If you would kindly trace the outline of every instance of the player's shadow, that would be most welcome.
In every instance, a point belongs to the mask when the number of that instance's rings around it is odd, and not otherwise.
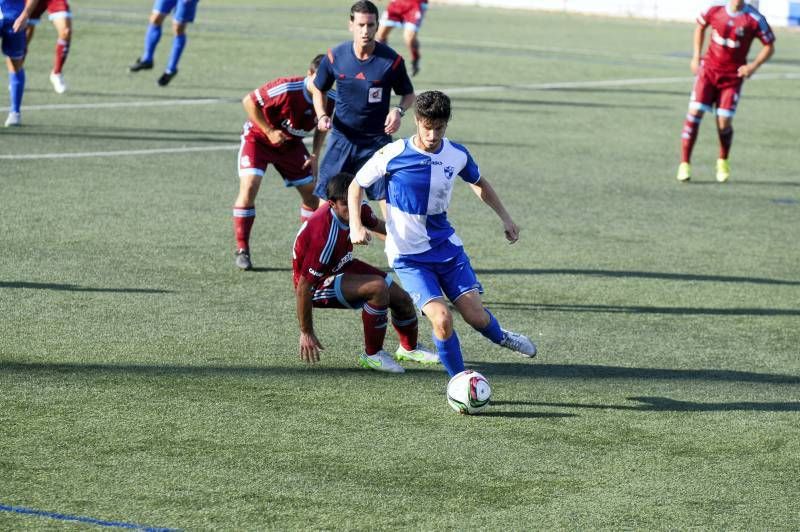
[[[470,368],[485,374],[495,376],[508,376],[526,378],[572,380],[630,380],[651,381],[684,381],[748,383],[778,385],[800,385],[800,375],[792,375],[716,369],[681,369],[629,367],[583,364],[504,363],[493,362],[469,363]]]
[[[786,187],[800,187],[800,181],[770,181],[732,179],[723,186],[756,186],[763,187],[767,186]],[[709,186],[720,187],[719,183],[711,177],[707,180],[696,180],[693,176],[690,186]]]
[[[500,410],[496,409],[496,405],[513,404],[509,402],[496,402],[492,401],[488,410],[479,414],[479,417],[498,417],[507,418],[530,419],[563,418],[579,417],[577,414],[567,413],[535,412],[509,411]]]
[[[158,294],[174,293],[170,290],[142,288],[114,288],[88,287],[74,284],[54,283],[46,283],[15,281],[0,281],[0,289],[26,289],[85,292],[129,293]]]
[[[631,405],[615,405],[591,403],[550,402],[528,401],[493,401],[492,405],[502,406],[519,405],[531,407],[564,408],[570,408],[596,410],[614,410],[652,412],[713,412],[736,411],[779,412],[800,412],[800,402],[787,401],[769,402],[714,402],[710,403],[676,400],[664,397],[656,397],[637,396],[625,398],[640,404]]]
[[[551,269],[517,268],[513,269],[507,268],[479,268],[474,271],[480,275],[560,275],[573,275],[610,278],[622,278],[627,279],[632,278],[651,279],[677,281],[702,282],[744,283],[759,284],[795,286],[800,286],[800,281],[794,280],[773,279],[760,277],[754,277],[696,274],[618,270],[580,269],[573,269],[557,268]]]
[[[105,128],[96,128],[94,132],[81,132],[70,130],[57,131],[52,129],[52,126],[47,126],[47,136],[52,137],[78,138],[87,139],[110,140],[143,141],[153,141],[183,144],[188,141],[202,143],[231,143],[230,135],[221,135],[217,137],[205,136],[188,133],[181,136],[173,136],[169,134],[154,134],[148,129],[141,129],[139,134],[126,134],[109,131]],[[20,131],[20,135],[37,136],[41,135],[46,126],[33,126]],[[236,149],[235,145],[231,144],[231,150]]]
[[[527,106],[542,107],[568,107],[573,108],[577,107],[588,108],[635,108],[658,109],[668,109],[664,106],[658,106],[638,104],[623,103],[617,104],[590,102],[555,100],[527,99],[523,100],[519,99],[484,98],[476,97],[472,97],[460,95],[458,99],[459,104],[453,108],[457,110],[464,108],[461,104],[464,102],[471,102],[479,104],[479,111],[496,111],[494,105],[501,105],[505,107],[523,107]],[[527,112],[523,109],[516,109],[515,112]]]
[[[486,306],[491,308],[524,311],[570,312],[587,313],[636,314],[679,315],[738,316],[800,316],[800,309],[758,308],[715,308],[693,307],[668,307],[612,305],[576,304],[538,304],[486,301]]]

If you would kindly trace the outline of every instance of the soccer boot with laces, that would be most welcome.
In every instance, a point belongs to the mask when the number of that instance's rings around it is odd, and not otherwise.
[[[397,363],[386,351],[382,350],[373,355],[368,355],[365,353],[360,353],[358,361],[360,366],[377,371],[392,373],[403,373],[405,372],[404,368]]]
[[[678,169],[677,175],[676,177],[678,181],[683,182],[688,182],[691,178],[691,167],[690,163],[686,162],[681,162]]]
[[[61,73],[57,73],[51,72],[49,78],[50,81],[53,86],[54,90],[57,94],[62,94],[66,92],[67,86]]]
[[[5,127],[15,127],[21,125],[21,116],[19,112],[9,112],[7,118],[4,123]]]
[[[724,183],[729,179],[730,175],[730,167],[729,163],[727,159],[718,159],[716,163],[716,180],[720,183]]]
[[[250,257],[249,250],[243,249],[238,249],[235,255],[235,263],[237,267],[243,270],[252,270],[253,266]]]
[[[137,72],[141,70],[149,70],[153,68],[153,61],[144,61],[140,58],[136,58],[136,62],[129,66],[129,72]]]
[[[525,357],[532,358],[536,356],[537,352],[537,348],[529,338],[521,334],[503,329],[502,330],[504,337],[500,344],[502,346],[518,353]]]
[[[395,359],[399,361],[411,361],[427,365],[441,364],[441,362],[437,354],[427,350],[421,343],[418,343],[415,349],[411,350],[407,350],[401,346],[398,347],[394,355]]]

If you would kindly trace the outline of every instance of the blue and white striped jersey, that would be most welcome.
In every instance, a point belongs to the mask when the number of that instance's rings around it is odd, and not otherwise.
[[[436,262],[449,259],[453,252],[453,246],[463,246],[446,216],[456,175],[468,183],[477,183],[481,178],[479,169],[466,148],[444,138],[438,153],[428,153],[414,146],[412,138],[396,140],[379,150],[357,173],[356,180],[361,187],[367,187],[381,179],[385,180],[387,195],[387,236],[385,248],[390,265],[399,256],[414,255],[415,260]]]

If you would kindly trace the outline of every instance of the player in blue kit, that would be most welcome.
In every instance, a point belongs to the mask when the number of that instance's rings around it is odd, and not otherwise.
[[[445,300],[449,299],[467,323],[494,343],[518,352],[526,357],[534,357],[537,351],[535,346],[526,336],[502,329],[497,320],[483,305],[481,298],[482,288],[464,251],[462,243],[446,216],[456,176],[468,183],[479,198],[493,209],[502,222],[506,239],[513,244],[519,237],[519,229],[465,147],[444,137],[451,112],[450,100],[443,92],[427,91],[417,96],[415,113],[416,135],[406,139],[400,139],[384,147],[365,163],[348,189],[350,237],[353,244],[367,244],[370,237],[357,215],[363,189],[379,182],[385,182],[387,211],[385,250],[390,264],[419,309],[429,318],[433,327],[433,338],[441,361],[451,376],[465,370],[458,338],[453,328],[453,318]]]
[[[9,113],[5,122],[5,127],[21,126],[21,106],[25,85],[25,72],[23,67],[26,50],[26,36],[25,31],[30,14],[35,10],[41,0],[29,0],[26,5],[25,0],[0,0],[0,39],[2,52],[6,57],[6,63],[8,71],[10,100]]]
[[[377,7],[370,1],[358,1],[351,7],[349,28],[354,40],[345,42],[329,50],[319,67],[315,81],[314,102],[320,131],[331,130],[326,151],[320,166],[315,195],[325,200],[327,183],[332,176],[342,172],[354,173],[380,148],[391,142],[391,135],[399,129],[404,112],[414,102],[414,89],[407,72],[403,58],[388,46],[375,40],[379,15]],[[337,97],[332,118],[326,115],[326,93],[336,82]],[[366,192],[369,199],[383,199],[382,183],[377,183]],[[399,103],[390,109],[392,90],[401,97]]]
[[[162,24],[167,15],[174,10],[173,19],[173,27],[175,35],[167,65],[164,72],[157,82],[160,86],[166,86],[178,72],[178,65],[187,41],[186,28],[188,23],[194,22],[197,6],[199,0],[155,0],[145,36],[143,53],[129,69],[132,72],[152,69],[154,52],[162,34]]]

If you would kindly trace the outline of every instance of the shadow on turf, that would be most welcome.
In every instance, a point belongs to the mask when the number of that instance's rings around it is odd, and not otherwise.
[[[775,186],[800,187],[800,181],[767,181],[745,180],[732,179],[722,186]],[[712,185],[716,187],[720,187],[720,184],[714,180],[702,181],[698,181],[693,177],[691,182],[691,186],[699,186],[697,185],[705,186]]]
[[[800,402],[735,402],[705,403],[675,400],[663,397],[628,397],[627,400],[641,403],[637,405],[614,405],[575,403],[514,401],[493,401],[492,406],[519,405],[538,407],[575,408],[588,409],[637,411],[672,412],[703,412],[736,411],[789,412],[800,412]]]
[[[156,294],[171,293],[171,290],[139,288],[107,288],[85,287],[79,285],[69,284],[45,283],[23,282],[10,282],[0,281],[0,289],[4,288],[19,289],[37,289],[63,291],[92,292],[132,293],[139,293]]]
[[[625,306],[617,305],[595,305],[537,304],[494,302],[486,301],[485,306],[500,309],[534,311],[577,312],[612,313],[645,314],[688,315],[737,316],[800,316],[800,309],[750,308],[716,308],[682,307]]]
[[[487,111],[486,105],[496,104],[499,105],[512,106],[519,105],[526,106],[559,107],[608,108],[632,108],[655,109],[668,109],[665,106],[641,105],[625,103],[613,104],[590,102],[542,100],[524,100],[512,99],[490,98],[471,97],[459,95],[457,101],[457,105],[453,108],[457,110],[471,108],[461,105],[461,102],[474,102],[482,105],[476,109],[480,111]],[[515,112],[526,112],[519,110],[515,110]]]
[[[685,281],[743,283],[777,285],[800,286],[800,281],[752,277],[673,273],[657,272],[580,269],[492,269],[478,268],[474,270],[478,274],[526,275],[578,275],[594,277],[627,278],[636,278]]]

